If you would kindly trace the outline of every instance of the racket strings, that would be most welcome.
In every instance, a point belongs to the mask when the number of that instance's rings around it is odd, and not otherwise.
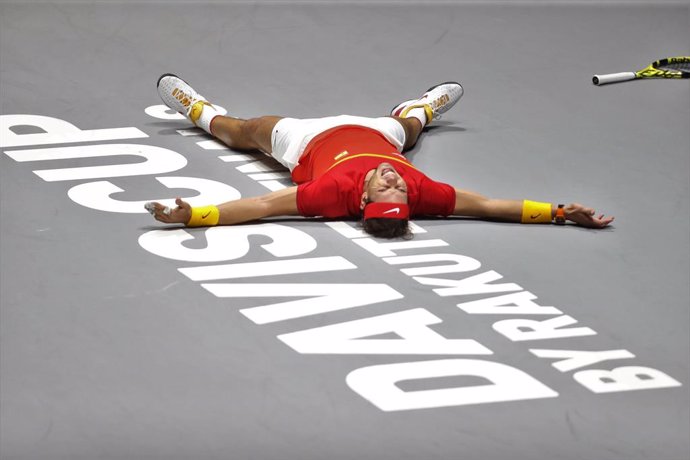
[[[659,67],[660,70],[673,71],[690,72],[690,62],[686,63],[670,63]]]
[[[657,67],[659,70],[666,71],[675,72],[690,73],[690,58],[670,58],[667,60],[662,60]]]

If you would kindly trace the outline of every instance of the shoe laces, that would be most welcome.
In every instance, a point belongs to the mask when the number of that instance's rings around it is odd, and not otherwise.
[[[195,99],[193,98],[191,93],[188,93],[178,88],[175,88],[172,93],[172,96],[178,100],[185,108],[189,108],[195,103]]]

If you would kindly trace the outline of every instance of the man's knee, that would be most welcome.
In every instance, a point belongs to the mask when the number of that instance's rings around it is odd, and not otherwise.
[[[405,142],[402,150],[406,150],[414,146],[422,130],[420,123],[415,119],[406,118],[392,117],[401,124],[404,130],[405,134]]]
[[[251,140],[255,147],[265,152],[270,153],[271,149],[271,138],[273,129],[280,117],[275,117],[265,116],[263,117],[249,119],[245,121],[242,127],[243,133],[247,138]]]
[[[241,126],[244,135],[251,138],[254,138],[258,132],[261,126],[261,118],[251,118],[253,119],[248,119],[243,122]]]

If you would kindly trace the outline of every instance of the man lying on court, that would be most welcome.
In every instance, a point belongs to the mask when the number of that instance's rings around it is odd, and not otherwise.
[[[579,204],[557,205],[539,202],[492,199],[430,179],[411,164],[401,153],[415,145],[425,126],[456,104],[463,94],[462,85],[451,82],[440,84],[429,89],[421,98],[402,102],[393,109],[390,116],[377,118],[341,116],[312,119],[300,119],[266,116],[247,120],[222,116],[215,107],[177,76],[166,74],[158,80],[158,92],[167,106],[186,116],[190,121],[235,150],[259,150],[271,156],[290,170],[295,186],[256,197],[235,200],[213,206],[195,207],[178,198],[174,209],[155,203],[147,203],[146,207],[158,221],[166,223],[182,223],[188,226],[232,225],[273,216],[295,215],[334,218],[356,217],[362,219],[363,230],[375,236],[390,238],[411,236],[407,219],[416,216],[465,216],[512,222],[563,224],[567,220],[589,228],[603,228],[613,221],[612,217],[596,216],[594,210]]]

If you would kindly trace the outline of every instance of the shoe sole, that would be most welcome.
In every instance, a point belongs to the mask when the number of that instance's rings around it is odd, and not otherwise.
[[[172,77],[177,78],[184,82],[184,83],[188,84],[188,83],[176,75],[171,73],[166,73],[162,75],[161,75],[157,81],[156,87],[158,88],[160,85],[161,80],[166,77]]]

